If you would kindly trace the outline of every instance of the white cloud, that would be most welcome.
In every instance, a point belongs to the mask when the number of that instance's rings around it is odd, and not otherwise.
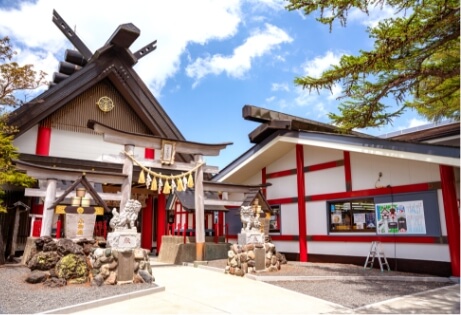
[[[286,83],[272,83],[271,87],[271,91],[282,91],[289,92],[290,90],[289,85]]]
[[[332,51],[328,51],[322,56],[318,56],[311,60],[306,61],[303,66],[303,70],[305,75],[316,78],[320,77],[323,72],[328,69],[333,65],[338,64],[342,55],[343,54],[336,54]]]
[[[408,127],[405,128],[410,128],[419,126],[428,124],[429,122],[427,120],[423,120],[415,118],[412,118],[409,122]]]
[[[348,17],[348,21],[353,22],[358,22],[363,25],[370,27],[376,27],[380,21],[389,18],[393,18],[399,16],[403,16],[403,11],[396,15],[395,9],[390,6],[383,6],[379,5],[369,7],[369,13],[368,15],[358,9],[352,9],[349,13]]]
[[[276,98],[275,96],[270,96],[272,97],[269,97],[265,99],[266,103],[270,103],[274,101]]]
[[[240,46],[234,49],[233,55],[225,56],[218,54],[202,58],[198,58],[191,64],[186,67],[186,74],[190,77],[196,80],[195,85],[204,77],[210,74],[218,75],[225,72],[229,77],[242,78],[251,67],[252,59],[262,56],[271,52],[271,50],[278,48],[280,44],[293,41],[292,39],[286,32],[279,28],[270,24],[265,24],[265,30],[257,30]]]
[[[158,97],[167,79],[173,76],[179,69],[181,56],[185,51],[188,44],[193,43],[204,44],[212,40],[223,40],[235,35],[242,20],[241,7],[243,0],[214,1],[210,0],[183,1],[180,6],[174,1],[153,1],[131,0],[128,5],[126,1],[116,0],[81,0],[76,4],[72,2],[55,0],[39,0],[34,3],[26,2],[20,5],[19,9],[0,9],[0,34],[8,35],[12,39],[14,47],[30,46],[35,51],[23,50],[24,54],[35,54],[39,51],[48,52],[63,60],[64,56],[63,49],[72,47],[67,39],[52,21],[52,11],[56,10],[92,52],[103,46],[120,24],[131,23],[141,30],[141,34],[130,49],[134,52],[157,39],[157,48],[153,53],[156,58],[144,57],[134,68]],[[47,68],[39,69],[51,74],[57,70],[58,63],[51,64],[37,60],[36,64]],[[34,56],[23,56],[25,60]]]

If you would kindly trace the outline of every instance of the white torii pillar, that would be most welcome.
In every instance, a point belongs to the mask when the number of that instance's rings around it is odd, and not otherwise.
[[[132,180],[133,168],[133,163],[131,159],[125,155],[124,160],[123,169],[122,173],[128,177],[124,180],[121,187],[121,198],[119,211],[122,212],[126,204],[131,197]],[[136,146],[127,143],[124,147],[126,153],[134,157],[134,147]]]
[[[203,179],[203,167],[202,165],[197,168],[195,175],[195,207],[196,229],[196,261],[203,261],[204,259],[205,230],[204,217],[204,202]],[[195,155],[194,159],[197,166],[203,162],[203,155]]]
[[[49,209],[53,204],[55,200],[57,183],[57,179],[51,178],[47,180],[46,194],[44,202],[42,222],[40,236],[51,236],[52,224],[53,224],[54,208]]]

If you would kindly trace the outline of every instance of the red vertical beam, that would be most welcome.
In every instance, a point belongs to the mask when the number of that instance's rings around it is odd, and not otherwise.
[[[150,148],[145,148],[145,159],[154,159],[155,157],[155,150]]]
[[[262,179],[261,177],[261,182],[263,185],[266,184],[267,180],[267,170],[265,166],[263,169],[262,167],[261,173]],[[263,188],[262,191],[263,196],[266,197],[267,197],[266,190],[266,188]]]
[[[344,151],[343,153],[344,163],[345,181],[346,191],[348,192],[352,191],[352,178],[351,171],[350,156],[350,152],[348,151]]]
[[[157,252],[160,253],[161,246],[162,242],[162,236],[166,235],[166,226],[167,222],[166,213],[166,199],[164,194],[159,192],[158,196],[157,215]]]
[[[150,194],[146,200],[146,205],[142,210],[142,223],[141,232],[142,230],[141,237],[141,247],[150,251],[152,248],[153,222],[153,206],[152,195],[151,196]]]
[[[447,237],[449,248],[451,263],[452,275],[456,277],[460,277],[460,218],[457,203],[456,186],[453,167],[441,165],[439,167],[440,171],[443,201],[444,205],[444,209],[447,231]]]
[[[218,213],[218,222],[219,226],[218,231],[219,235],[224,235],[224,223],[225,225],[224,218],[225,218],[223,210]]]
[[[296,156],[297,184],[298,206],[298,213],[299,235],[300,259],[301,262],[308,262],[307,245],[307,235],[306,220],[305,191],[304,163],[304,153],[302,145],[296,144]]]
[[[43,125],[39,125],[38,129],[36,145],[36,155],[49,156],[50,147],[51,133],[51,127],[47,127]]]

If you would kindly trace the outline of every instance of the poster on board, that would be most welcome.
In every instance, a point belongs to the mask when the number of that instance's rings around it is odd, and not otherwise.
[[[411,201],[375,204],[375,209],[377,221],[377,233],[380,234],[426,234],[426,227],[425,223],[423,201],[421,200],[414,200],[416,201]]]

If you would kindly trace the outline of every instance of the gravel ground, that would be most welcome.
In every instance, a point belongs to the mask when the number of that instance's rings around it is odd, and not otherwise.
[[[4,265],[0,267],[0,314],[34,314],[77,304],[128,293],[135,291],[156,287],[156,284],[137,284],[115,285],[107,285],[99,287],[86,284],[75,284],[69,285],[59,288],[52,288],[46,287],[41,284],[30,284],[25,281],[26,276],[30,273],[30,269],[23,266],[18,266]]]
[[[366,269],[360,266],[343,264],[321,263],[309,263],[290,262],[281,266],[281,270],[274,272],[257,272],[258,280],[264,281],[274,285],[332,302],[352,309],[387,300],[455,284],[451,282],[439,282],[446,279],[428,275],[394,271],[386,271],[382,272],[378,269]],[[228,260],[216,260],[208,262],[208,266],[216,268],[225,268]],[[284,277],[281,281],[274,280],[274,277]],[[304,280],[304,277],[316,277],[311,280]],[[285,281],[286,277],[292,277],[293,280]],[[270,281],[263,279],[270,276]],[[422,281],[414,281],[420,277]]]
[[[400,276],[410,280],[410,277],[425,277],[425,275],[397,272],[382,272],[377,269],[365,269],[359,266],[338,264],[305,263],[290,262],[283,265],[279,272],[261,272],[257,273],[258,278],[264,281],[264,277],[271,276],[269,283],[278,286],[339,304],[351,308],[357,308],[365,305],[454,284],[449,282],[423,281],[408,281],[383,280],[387,277]],[[145,289],[156,287],[156,284],[133,284],[95,287],[88,284],[78,285],[73,284],[60,288],[49,288],[39,284],[28,284],[24,280],[30,271],[27,267],[21,266],[4,265],[0,267],[1,288],[0,293],[0,314],[27,314],[38,313],[54,309]],[[274,281],[273,276],[290,276],[294,277],[309,276],[328,277],[328,280],[305,280],[287,281],[285,277],[282,281]],[[209,261],[207,266],[224,270],[228,260]],[[373,280],[358,278],[351,280],[350,276],[373,276]]]

